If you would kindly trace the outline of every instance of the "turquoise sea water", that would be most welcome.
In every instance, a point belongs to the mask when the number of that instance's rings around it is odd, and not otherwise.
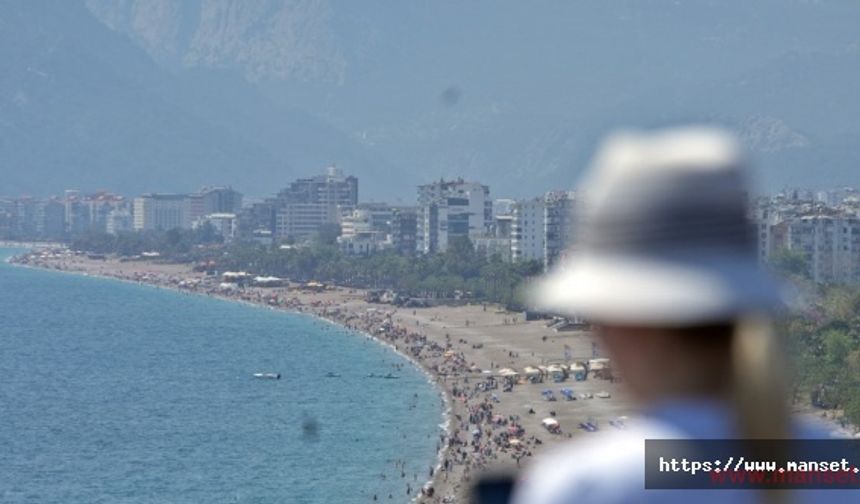
[[[312,318],[122,282],[15,267],[1,262],[13,251],[0,249],[0,503],[293,503],[369,502],[376,493],[380,502],[407,502],[406,483],[416,490],[427,480],[429,466],[434,465],[441,413],[440,398],[425,376],[389,349],[358,335]],[[397,381],[366,378],[366,374],[392,372],[392,364],[402,364]],[[256,380],[250,376],[257,371],[281,372],[282,380]],[[405,479],[395,461],[405,460]],[[329,371],[342,375],[338,378],[324,378]]]

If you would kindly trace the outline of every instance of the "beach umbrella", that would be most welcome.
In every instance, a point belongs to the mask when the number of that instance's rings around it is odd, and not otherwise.
[[[548,418],[543,419],[541,423],[545,428],[549,428],[558,427],[559,425],[558,421],[552,418],[546,417]]]

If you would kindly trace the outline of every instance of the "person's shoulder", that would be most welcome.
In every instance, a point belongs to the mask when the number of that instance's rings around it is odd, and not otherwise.
[[[580,502],[618,503],[635,502],[687,502],[694,495],[699,503],[722,502],[728,497],[738,504],[755,501],[755,492],[723,490],[705,491],[644,491],[645,439],[686,439],[695,434],[660,420],[640,419],[624,430],[584,435],[537,457],[518,483],[514,496],[513,504],[566,504]],[[816,439],[833,438],[832,429],[822,428],[822,423],[798,422],[795,428],[795,439]],[[822,491],[797,492],[798,502],[816,502]],[[827,491],[826,495],[834,502],[844,502],[848,492]],[[727,438],[720,428],[714,426],[707,434],[719,434],[723,438]]]
[[[537,458],[518,485],[514,500],[515,504],[535,503],[546,504],[577,502],[625,502],[631,493],[640,491],[644,486],[645,439],[684,438],[682,433],[659,423],[643,421],[623,430],[593,434],[567,443]]]

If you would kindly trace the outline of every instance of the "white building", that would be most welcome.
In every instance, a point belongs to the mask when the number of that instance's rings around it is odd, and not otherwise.
[[[537,260],[543,262],[545,250],[545,211],[544,198],[535,198],[528,200],[518,201],[512,207],[511,244],[511,257],[514,262]]]
[[[388,236],[384,229],[380,229],[380,223],[376,220],[378,216],[374,208],[360,208],[341,218],[341,234],[337,239],[338,244],[342,251],[349,255],[368,255],[388,247],[392,245],[387,241]]]
[[[514,205],[517,203],[516,200],[503,198],[493,200],[493,216],[508,215],[512,214]]]
[[[575,243],[577,223],[575,212],[575,196],[573,192],[554,191],[546,193],[544,200],[544,269],[548,269],[560,259],[564,258],[570,250],[571,246]]]
[[[452,238],[462,236],[474,239],[487,234],[492,220],[492,201],[489,197],[489,187],[475,182],[467,182],[462,179],[452,181],[441,180],[430,184],[419,186],[418,197],[418,209],[416,246],[418,253],[431,253],[444,252]]]
[[[489,259],[496,255],[504,262],[511,262],[511,238],[488,236],[486,237],[478,237],[473,240],[473,244],[476,252]]]
[[[119,210],[115,209],[110,211],[107,215],[105,223],[105,229],[108,234],[116,234],[133,230],[134,226],[134,220],[132,214],[127,210]]]
[[[231,213],[235,214],[239,213],[242,207],[242,203],[243,195],[230,187],[219,186],[217,187],[204,187],[197,193],[191,196],[198,201],[195,206],[199,205],[199,216],[219,213],[224,214]]]
[[[177,228],[190,229],[192,222],[191,198],[187,195],[181,194],[146,194],[134,199],[134,230],[166,230]]]
[[[805,256],[808,272],[812,280],[818,283],[847,283],[860,281],[860,219],[852,216],[833,216],[817,215],[796,218],[785,222],[785,249],[801,253]]]
[[[339,218],[339,208],[315,203],[301,203],[291,202],[280,208],[276,213],[275,230],[276,237],[283,238],[304,239],[318,232],[324,225],[337,223]]]
[[[305,239],[320,231],[323,226],[338,224],[342,213],[350,211],[356,207],[358,202],[358,178],[351,176],[345,176],[342,171],[334,167],[329,167],[325,175],[295,180],[289,186],[278,193],[276,200],[275,236],[279,239]]]
[[[211,225],[220,236],[222,236],[225,242],[230,242],[237,236],[238,222],[237,215],[233,213],[212,213],[196,219],[192,226],[194,229],[207,224]]]

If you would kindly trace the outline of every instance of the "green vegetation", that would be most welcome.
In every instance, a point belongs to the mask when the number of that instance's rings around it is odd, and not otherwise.
[[[812,287],[809,296],[812,300],[805,310],[792,316],[785,321],[784,332],[787,339],[789,354],[794,361],[795,375],[794,400],[804,402],[808,399],[812,404],[821,407],[843,409],[846,420],[855,425],[860,425],[860,289],[841,286]]]
[[[788,280],[803,308],[795,310],[783,320],[779,329],[785,340],[788,354],[793,367],[793,400],[801,404],[810,403],[816,407],[843,409],[845,420],[860,427],[860,287],[833,285],[816,285],[809,278],[802,256],[788,251],[778,252],[771,264],[778,275]]]
[[[104,233],[89,233],[73,240],[70,246],[74,250],[105,254],[115,254],[127,257],[139,255],[145,252],[158,252],[164,256],[178,261],[190,259],[195,251],[195,246],[219,244],[224,241],[211,224],[208,223],[193,230],[188,230],[176,228],[166,231],[121,232],[115,235]]]
[[[396,290],[411,296],[445,298],[461,296],[477,300],[507,304],[520,304],[519,288],[528,278],[542,272],[542,265],[535,261],[513,264],[505,262],[498,256],[487,258],[476,252],[468,238],[453,239],[445,253],[425,256],[409,257],[387,252],[365,257],[346,256],[333,244],[335,235],[325,232],[309,244],[290,248],[268,247],[251,242],[240,242],[224,247],[207,247],[220,241],[212,229],[200,228],[192,231],[175,229],[165,232],[122,233],[118,235],[92,234],[73,241],[72,249],[96,253],[135,256],[147,251],[158,251],[164,260],[185,262],[214,261],[218,270],[241,270],[263,275],[272,275],[299,281],[317,280],[350,287]]]
[[[775,252],[771,258],[770,262],[776,270],[784,272],[785,274],[807,278],[809,275],[806,257],[802,252],[787,250],[789,249],[782,249]]]
[[[487,258],[475,252],[471,242],[466,238],[452,240],[446,253],[433,255],[409,257],[387,252],[365,257],[345,256],[334,246],[319,244],[285,250],[248,244],[238,244],[227,248],[227,253],[219,259],[222,269],[246,270],[261,274],[285,277],[300,281],[315,280],[335,283],[340,285],[376,289],[393,289],[413,296],[450,298],[459,295],[468,296],[472,299],[510,304],[518,303],[519,286],[529,277],[542,272],[541,264],[535,261],[513,264],[505,262],[498,256]]]

